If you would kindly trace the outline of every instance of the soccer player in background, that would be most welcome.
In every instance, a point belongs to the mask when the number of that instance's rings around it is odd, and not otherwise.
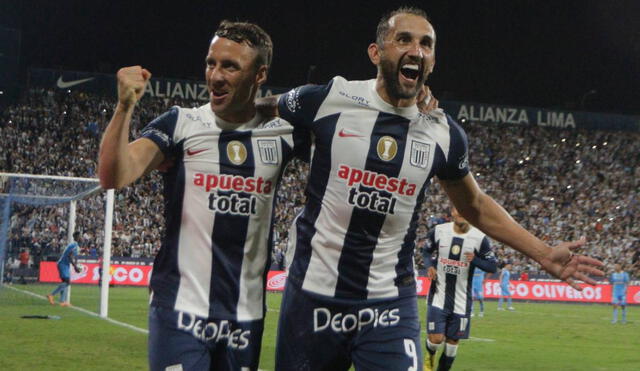
[[[626,302],[627,290],[629,284],[630,278],[628,273],[623,271],[620,264],[615,264],[613,272],[610,277],[610,282],[612,286],[612,294],[613,316],[611,323],[614,324],[618,322],[618,308],[622,308],[622,318],[621,323],[625,324],[627,320]]]
[[[584,239],[550,247],[517,224],[501,206],[480,190],[468,168],[467,140],[462,128],[440,109],[427,114],[417,111],[416,98],[435,64],[436,32],[421,9],[403,7],[382,17],[377,28],[376,41],[367,48],[370,59],[377,68],[377,78],[366,81],[349,81],[337,76],[326,85],[299,87],[280,97],[277,105],[280,116],[289,122],[315,145],[306,193],[307,201],[294,223],[289,236],[295,249],[280,310],[276,358],[276,370],[347,370],[352,363],[356,369],[377,370],[397,370],[418,369],[422,362],[414,264],[414,248],[419,210],[432,177],[437,176],[460,215],[483,232],[534,259],[547,271],[578,289],[575,278],[594,284],[587,274],[604,274],[595,267],[603,264],[595,259],[572,254],[571,249],[585,244]]]
[[[256,92],[266,80],[272,57],[272,43],[268,34],[255,24],[222,21],[207,49],[205,75],[210,97],[210,103],[197,108],[174,107],[147,125],[137,140],[128,143],[130,121],[136,104],[142,97],[151,73],[139,66],[124,68],[118,71],[118,102],[114,115],[105,132],[100,149],[99,174],[103,188],[122,188],[154,169],[169,169],[163,174],[166,229],[161,248],[154,261],[154,271],[150,282],[151,296],[149,315],[149,364],[151,370],[254,370],[258,367],[265,312],[265,281],[271,254],[270,226],[272,222],[275,190],[286,164],[293,155],[294,143],[291,126],[282,119],[268,120],[257,112],[254,103]]]
[[[500,283],[501,293],[498,303],[498,310],[505,310],[502,308],[503,304],[503,299],[506,298],[507,300],[507,309],[514,312],[515,308],[512,305],[512,301],[510,289],[509,285],[511,274],[510,270],[512,266],[510,262],[506,262],[501,270],[499,279]]]
[[[437,225],[428,233],[426,245],[423,252],[427,273],[432,282],[428,298],[426,354],[424,364],[426,371],[433,370],[436,352],[446,340],[445,348],[438,362],[438,371],[445,371],[450,369],[456,357],[459,340],[468,338],[470,331],[470,317],[472,305],[472,280],[475,280],[475,272],[479,271],[495,273],[497,269],[497,262],[487,237],[460,215],[456,209],[452,208],[452,222]]]
[[[73,266],[76,272],[79,273],[80,269],[77,263],[77,257],[79,253],[79,245],[77,241],[80,237],[80,232],[74,232],[72,235],[72,242],[68,244],[57,262],[57,269],[62,283],[55,288],[51,293],[46,296],[51,305],[55,305],[55,301],[54,298],[56,294],[60,293],[60,306],[71,306],[68,294],[68,289],[70,285],[70,266]]]
[[[477,300],[479,304],[480,310],[478,316],[483,318],[484,314],[484,284],[485,276],[486,272],[482,269],[474,270],[472,284],[472,300],[471,317],[474,317],[474,311],[475,301]]]

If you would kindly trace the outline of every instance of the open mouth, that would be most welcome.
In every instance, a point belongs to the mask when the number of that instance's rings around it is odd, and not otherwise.
[[[211,93],[215,98],[221,98],[225,96],[228,92],[224,91],[222,91],[212,90]]]
[[[227,91],[212,89],[210,95],[211,93],[211,99],[212,99],[214,103],[220,103],[227,97],[228,93],[228,91]]]
[[[420,75],[420,67],[418,64],[412,63],[408,63],[403,65],[402,65],[400,69],[400,73],[405,79],[413,81],[416,81]]]

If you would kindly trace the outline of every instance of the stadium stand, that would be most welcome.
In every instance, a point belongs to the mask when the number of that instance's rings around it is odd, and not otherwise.
[[[622,263],[633,277],[640,277],[640,166],[640,133],[552,129],[488,124],[467,121],[464,125],[470,140],[471,168],[481,187],[505,207],[516,220],[551,244],[586,235],[588,253],[603,260],[608,265]],[[20,104],[8,107],[0,115],[0,172],[95,177],[97,156],[101,133],[111,117],[115,100],[78,92],[57,92],[40,88],[28,90]],[[132,186],[117,192],[114,218],[113,255],[125,257],[153,257],[161,243],[163,210],[161,175],[155,172]],[[35,209],[31,207],[20,207],[13,210],[10,233],[9,262],[15,262],[21,248],[29,248],[35,267],[41,261],[57,256],[65,244],[67,223],[63,208]],[[276,268],[283,267],[289,226],[302,205],[308,168],[306,164],[294,160],[285,173],[276,200],[273,261]],[[79,207],[77,226],[83,233],[82,254],[97,257],[102,245],[103,201],[96,196]],[[448,200],[435,181],[423,206],[417,238],[417,247],[422,247],[428,228],[448,220]],[[139,105],[132,124],[134,138],[144,125],[173,105],[194,106],[201,103],[146,97]],[[516,273],[527,271],[531,279],[540,276],[537,265],[517,252],[496,243],[494,247],[500,260],[513,263]],[[418,268],[422,266],[421,254],[416,254]]]

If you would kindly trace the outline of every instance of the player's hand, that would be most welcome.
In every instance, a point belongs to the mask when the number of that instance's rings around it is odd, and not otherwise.
[[[464,255],[466,259],[467,262],[471,262],[474,258],[475,257],[475,253],[473,252],[465,252]]]
[[[417,104],[419,111],[423,113],[427,113],[438,108],[439,101],[433,96],[428,86],[424,85],[421,90],[418,94],[417,99]]]
[[[146,85],[151,77],[151,73],[140,66],[123,67],[117,72],[118,88],[118,102],[126,108],[134,106],[142,97],[144,94]]]
[[[594,286],[597,282],[587,275],[604,276],[604,272],[597,268],[605,266],[602,262],[596,259],[582,255],[574,254],[571,250],[581,247],[586,243],[586,239],[583,237],[577,241],[565,242],[553,247],[549,255],[541,261],[541,266],[550,274],[566,282],[572,287],[580,292],[582,289],[574,280],[580,280]]]
[[[437,272],[435,268],[433,267],[429,267],[428,270],[427,275],[429,279],[433,282],[436,280],[437,276]]]
[[[74,268],[76,272],[76,273],[80,273],[81,271],[82,270],[78,267],[74,267]]]

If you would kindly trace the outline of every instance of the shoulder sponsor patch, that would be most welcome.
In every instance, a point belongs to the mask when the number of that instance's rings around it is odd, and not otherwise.
[[[460,158],[458,167],[462,170],[468,167],[468,152],[464,152],[466,153]]]
[[[301,107],[299,100],[299,92],[300,88],[296,88],[291,90],[286,94],[285,99],[286,104],[288,109],[293,113],[300,109]]]

